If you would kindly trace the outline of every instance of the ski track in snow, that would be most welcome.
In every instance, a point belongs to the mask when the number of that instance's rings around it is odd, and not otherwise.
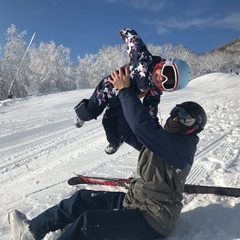
[[[118,191],[126,189],[100,186],[68,186],[66,181],[76,173],[94,176],[128,177],[137,176],[137,162],[138,152],[125,143],[114,155],[106,155],[104,151],[107,143],[104,131],[101,122],[102,116],[85,124],[82,128],[78,129],[73,126],[74,112],[73,108],[81,99],[89,97],[94,89],[82,90],[22,99],[7,100],[0,102],[0,121],[1,125],[0,136],[0,154],[1,158],[0,165],[1,177],[0,192],[1,196],[0,215],[0,239],[10,239],[10,230],[7,220],[7,212],[12,209],[18,209],[26,214],[30,219],[46,209],[52,206],[81,188]],[[163,118],[163,123],[167,119],[169,112],[174,105],[183,101],[192,100],[202,104],[208,115],[208,122],[205,130],[200,135],[200,140],[192,169],[186,182],[194,184],[235,187],[240,187],[240,149],[240,102],[239,97],[240,77],[231,75],[214,73],[201,77],[190,82],[187,88],[175,93],[164,93],[161,101],[159,118]],[[172,240],[200,240],[204,239],[215,240],[240,239],[239,221],[240,203],[239,198],[209,195],[185,195],[183,211],[175,230],[167,239]],[[56,239],[60,232],[55,232],[47,235],[44,239],[49,240]]]

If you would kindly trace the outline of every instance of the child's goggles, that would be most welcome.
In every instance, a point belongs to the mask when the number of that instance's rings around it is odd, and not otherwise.
[[[160,90],[170,91],[174,91],[177,90],[178,86],[178,70],[176,64],[174,63],[174,59],[166,59],[165,61],[157,64],[156,65],[154,69],[154,70],[161,67],[161,74],[165,79],[162,83],[162,88],[161,86]]]
[[[196,121],[195,118],[194,118],[183,108],[179,106],[174,107],[171,111],[170,114],[172,118],[178,117],[180,123],[184,125],[189,127],[194,125],[195,121]]]

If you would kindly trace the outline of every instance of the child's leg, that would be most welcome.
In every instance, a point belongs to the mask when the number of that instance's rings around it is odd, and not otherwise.
[[[96,119],[103,111],[106,107],[108,105],[115,107],[120,105],[120,102],[115,90],[114,86],[110,83],[108,82],[107,78],[104,78],[98,85],[95,89],[92,95],[89,99],[84,99],[74,108],[77,115],[81,120],[85,121],[89,121],[92,119]]]
[[[120,108],[120,107],[118,108],[108,108],[105,112],[102,121],[103,126],[105,131],[106,137],[108,142],[113,145],[118,146],[121,141],[121,139],[118,134],[117,127],[118,129],[117,123],[118,125],[118,115]]]

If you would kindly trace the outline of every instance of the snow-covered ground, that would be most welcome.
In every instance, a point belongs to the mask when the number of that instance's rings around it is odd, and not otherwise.
[[[12,209],[17,209],[25,213],[30,219],[37,215],[44,210],[59,202],[63,198],[67,197],[81,187],[72,187],[67,184],[67,179],[75,175],[74,173],[97,176],[128,177],[133,175],[137,176],[136,167],[138,152],[124,143],[117,153],[113,155],[106,155],[104,151],[107,143],[101,121],[102,117],[86,123],[82,128],[76,129],[73,125],[74,112],[73,108],[81,99],[90,97],[93,89],[88,89],[47,95],[43,96],[0,101],[0,170],[1,174],[0,183],[0,240],[6,240],[10,239],[10,229],[7,219],[7,212]],[[188,183],[219,186],[240,187],[240,76],[215,73],[192,80],[186,88],[174,93],[164,93],[160,106],[160,117],[165,122],[171,109],[176,104],[188,100],[196,101],[204,107],[208,115],[208,122],[205,130],[200,135],[200,141],[192,170],[188,178]],[[210,195],[184,194],[184,206],[181,216],[174,232],[168,239],[173,240],[227,240],[240,239],[240,198]],[[50,233],[44,239],[55,239],[58,233]],[[105,189],[96,185],[95,189]],[[109,190],[116,190],[108,187]]]

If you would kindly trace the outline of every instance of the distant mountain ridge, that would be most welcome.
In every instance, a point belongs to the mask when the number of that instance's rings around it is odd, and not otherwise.
[[[238,38],[224,45],[214,49],[215,50],[213,50],[210,52],[217,51],[223,51],[235,53],[238,52],[240,53],[240,38]]]

